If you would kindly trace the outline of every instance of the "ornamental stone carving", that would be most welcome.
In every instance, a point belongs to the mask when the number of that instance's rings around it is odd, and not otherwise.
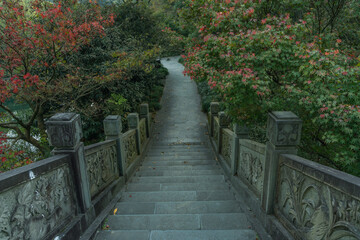
[[[214,119],[214,131],[213,136],[215,143],[216,141],[216,146],[218,146],[219,135],[219,131],[220,127],[218,118],[216,116]]]
[[[248,183],[253,186],[256,191],[256,194],[259,196],[263,189],[264,173],[265,156],[251,149],[241,145],[240,150],[239,165],[238,173],[245,178]]]
[[[135,159],[137,155],[136,136],[136,131],[134,130],[126,132],[129,134],[125,135],[124,133],[124,143],[126,158],[126,166],[128,167]]]
[[[233,137],[230,130],[223,129],[222,140],[222,144],[221,153],[223,157],[229,166],[231,166],[232,146]]]
[[[103,122],[104,126],[104,132],[107,137],[111,136],[118,137],[120,134],[121,136],[122,128],[121,116],[117,115],[110,115],[105,118]]]
[[[82,131],[80,116],[79,114],[71,113],[58,113],[49,119],[46,123],[49,140],[50,145],[60,149],[67,148],[72,148],[76,146],[80,141],[83,136]]]
[[[109,146],[99,146],[97,151],[95,150],[90,154],[85,153],[85,158],[87,165],[87,173],[88,171],[90,189],[91,197],[95,196],[102,190],[106,187],[115,179],[119,176],[117,158],[116,144],[115,142]]]
[[[292,226],[297,238],[313,240],[351,240],[360,239],[360,201],[352,196],[346,194],[330,186],[311,177],[306,176],[300,172],[285,165],[281,165],[280,174],[278,198],[279,218],[284,218],[286,223]]]
[[[144,146],[144,144],[147,138],[146,127],[146,120],[144,119],[143,118],[140,122],[139,126],[140,132],[140,142],[141,144],[139,145]]]
[[[294,113],[290,112],[279,112],[275,111],[275,112],[270,113],[268,119],[267,136],[271,143],[276,146],[297,146],[300,142],[300,138],[301,134],[302,122]]]
[[[39,177],[4,192],[0,193],[0,240],[14,240],[23,239],[30,240],[42,239],[62,227],[76,214],[76,205],[73,191],[74,187],[72,181],[68,165],[66,164]]]

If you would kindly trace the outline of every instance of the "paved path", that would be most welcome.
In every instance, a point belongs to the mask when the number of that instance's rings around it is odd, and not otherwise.
[[[183,66],[177,62],[178,58],[172,58],[168,61],[163,61],[164,66],[168,68],[170,73],[167,80],[162,101],[162,108],[157,115],[151,144],[144,161],[136,175],[131,178],[116,207],[118,210],[116,214],[108,216],[108,223],[110,230],[103,231],[98,234],[97,239],[102,240],[110,239],[133,240],[238,240],[256,239],[256,233],[249,229],[250,224],[241,207],[241,203],[236,200],[234,193],[230,190],[231,186],[226,182],[223,174],[215,158],[206,133],[206,117],[201,111],[200,98],[197,92],[196,84],[182,74]]]

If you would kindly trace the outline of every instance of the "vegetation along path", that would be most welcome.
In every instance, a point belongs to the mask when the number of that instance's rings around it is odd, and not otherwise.
[[[140,168],[128,183],[116,208],[116,213],[108,216],[107,223],[110,229],[101,231],[96,239],[149,240],[215,240],[256,239],[257,233],[252,229],[251,219],[243,210],[244,206],[237,198],[230,185],[225,179],[208,140],[205,115],[201,111],[200,100],[195,83],[182,74],[183,66],[177,62],[178,58],[172,58],[163,61],[164,66],[168,68],[169,72],[162,101],[162,108],[157,115],[150,147]]]

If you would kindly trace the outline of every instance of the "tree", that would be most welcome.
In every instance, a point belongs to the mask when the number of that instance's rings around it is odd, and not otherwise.
[[[77,98],[90,94],[92,90],[97,88],[102,84],[103,78],[96,76],[80,76],[77,66],[67,63],[72,53],[78,51],[80,47],[86,45],[96,36],[104,36],[104,25],[113,23],[113,15],[106,19],[101,16],[99,7],[95,4],[81,4],[74,0],[61,0],[56,3],[51,3],[45,0],[36,0],[26,4],[19,0],[9,1],[3,0],[0,6],[0,107],[12,120],[0,123],[0,128],[16,131],[16,140],[20,139],[30,143],[44,154],[48,151],[47,144],[35,138],[32,131],[36,123],[42,137],[46,138],[44,119],[44,114],[53,104],[62,107],[68,106]],[[19,103],[26,103],[30,108],[30,114],[26,117],[21,117],[6,104],[11,99]]]
[[[278,15],[264,14],[264,1],[231,0],[215,1],[188,1],[181,14],[189,26],[196,27],[185,56],[186,73],[197,81],[205,81],[215,91],[221,95],[227,112],[235,122],[252,126],[265,126],[268,111],[293,111],[303,120],[302,155],[340,169],[358,174],[360,139],[358,134],[360,123],[359,91],[360,67],[359,60],[350,49],[343,46],[343,41],[330,32],[325,31],[321,36],[314,34],[315,30],[311,21],[317,17],[310,12],[305,14],[302,19],[295,21],[287,14],[283,13]]]

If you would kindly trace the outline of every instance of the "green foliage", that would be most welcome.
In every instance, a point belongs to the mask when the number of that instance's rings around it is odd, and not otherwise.
[[[303,131],[301,147],[301,155],[351,173],[356,174],[352,169],[360,160],[359,150],[360,138],[357,133],[360,129],[360,95],[360,68],[358,54],[342,41],[338,32],[327,30],[321,31],[321,35],[314,33],[319,30],[312,22],[319,17],[307,11],[307,7],[296,6],[307,13],[298,21],[293,11],[293,18],[283,12],[282,8],[275,7],[279,2],[264,1],[260,3],[252,1],[184,1],[188,5],[182,11],[182,15],[187,24],[197,28],[188,44],[188,51],[185,60],[186,73],[199,83],[200,89],[206,84],[221,97],[227,113],[234,121],[248,126],[253,129],[252,136],[258,139],[264,139],[266,120],[268,111],[294,111],[303,121]],[[338,28],[339,23],[330,23]],[[273,11],[279,15],[268,15]],[[326,21],[332,21],[329,16]],[[297,4],[296,0],[290,4]]]

